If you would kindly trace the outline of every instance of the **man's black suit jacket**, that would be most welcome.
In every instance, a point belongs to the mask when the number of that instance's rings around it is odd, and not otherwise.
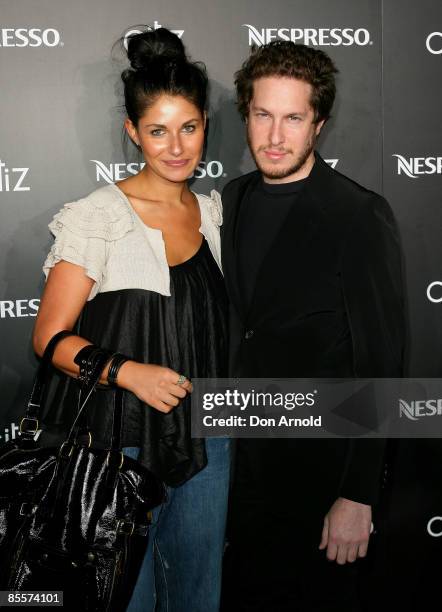
[[[230,375],[236,377],[401,377],[403,370],[404,326],[403,293],[399,237],[391,209],[384,198],[366,189],[329,167],[316,153],[315,163],[305,187],[299,196],[265,257],[257,277],[254,295],[249,310],[244,307],[238,277],[238,220],[241,206],[261,177],[257,170],[229,182],[223,190],[222,262],[230,303]],[[319,522],[338,496],[373,505],[378,498],[383,462],[384,440],[314,439],[246,440],[240,440],[241,457],[247,456],[257,488],[280,501],[281,513],[289,512],[292,504],[306,499],[305,516],[317,512]]]

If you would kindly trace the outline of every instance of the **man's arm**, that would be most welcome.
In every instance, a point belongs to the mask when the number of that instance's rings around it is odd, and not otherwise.
[[[347,314],[351,332],[353,348],[353,369],[355,377],[364,378],[401,377],[403,373],[403,359],[405,342],[404,291],[402,272],[402,258],[399,235],[394,217],[390,207],[383,197],[373,194],[372,202],[368,203],[349,232],[349,236],[342,263],[342,282]],[[352,439],[346,471],[342,478],[341,496],[366,504],[375,504],[379,493],[385,441],[381,439],[365,440]]]
[[[373,195],[372,201],[367,204],[350,229],[342,263],[342,284],[347,314],[352,335],[354,373],[357,378],[402,377],[405,331],[401,251],[398,232],[392,212],[387,202],[381,196]],[[327,558],[343,563],[366,555],[371,522],[371,508],[376,502],[379,494],[385,447],[385,439],[351,439],[339,497],[325,518],[320,549],[327,548]]]

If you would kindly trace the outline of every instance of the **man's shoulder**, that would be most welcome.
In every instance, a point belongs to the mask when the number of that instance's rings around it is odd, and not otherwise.
[[[375,198],[382,198],[382,196],[376,192],[362,185],[353,179],[343,174],[336,170],[333,170],[335,178],[341,189],[347,194],[353,198],[359,199],[363,201],[369,200]]]
[[[321,182],[325,188],[324,193],[330,201],[335,212],[341,211],[342,214],[353,214],[366,209],[389,208],[388,204],[384,197],[378,193],[362,185],[353,179],[337,170],[330,167],[324,160],[320,159],[321,170],[319,174],[326,180]]]

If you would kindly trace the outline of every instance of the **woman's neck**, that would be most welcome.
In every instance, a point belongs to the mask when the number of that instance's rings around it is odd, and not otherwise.
[[[163,201],[180,203],[185,201],[190,192],[187,181],[179,182],[174,182],[157,175],[150,171],[145,167],[137,176],[137,187],[140,191],[140,195],[145,194],[146,199],[157,201]]]

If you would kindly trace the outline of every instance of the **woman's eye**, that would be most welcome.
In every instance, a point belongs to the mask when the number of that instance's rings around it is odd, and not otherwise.
[[[184,126],[183,130],[187,133],[191,133],[195,131],[196,127],[197,126],[193,125],[194,124],[190,125]]]
[[[159,136],[163,134],[163,130],[161,129],[155,129],[150,132],[152,136]]]

